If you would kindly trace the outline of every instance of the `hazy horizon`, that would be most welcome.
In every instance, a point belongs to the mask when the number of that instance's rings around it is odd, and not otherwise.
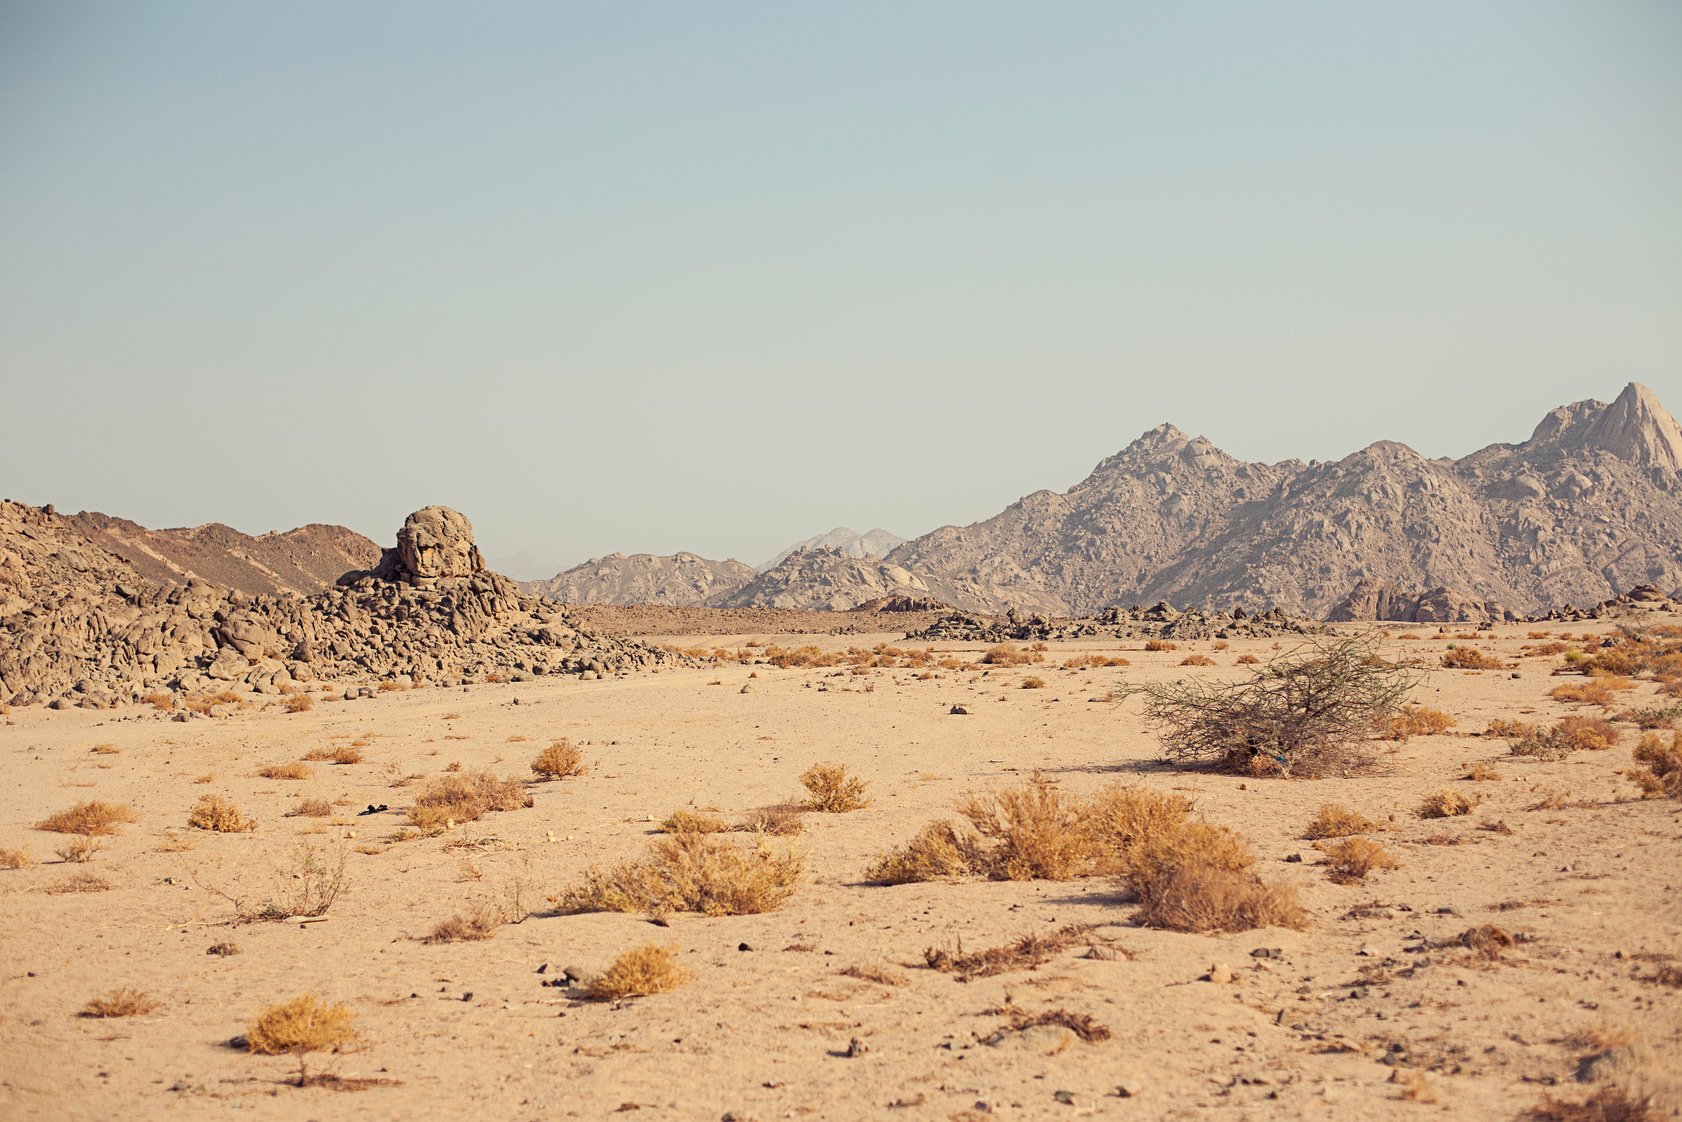
[[[1038,488],[1062,489],[1164,420],[1247,460],[1336,459],[1386,438],[1438,458],[1523,440],[1548,409],[1643,382],[1673,409],[1682,399],[1682,9],[1662,3],[1499,3],[1383,8],[1327,3],[1020,7],[995,3],[859,4],[841,10],[746,4],[229,6],[200,1],[149,5],[21,0],[0,8],[0,357],[11,424],[0,448],[0,497],[120,515],[157,528],[218,521],[251,532],[339,522],[386,544],[410,509],[443,502],[470,516],[487,558],[525,553],[559,568],[617,550],[764,561],[791,543],[840,525],[912,535],[984,518]]]

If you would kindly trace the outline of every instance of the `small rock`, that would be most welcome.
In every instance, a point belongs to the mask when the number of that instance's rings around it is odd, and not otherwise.
[[[1143,1080],[1135,1076],[1124,1077],[1119,1083],[1116,1092],[1118,1097],[1127,1098],[1136,1097],[1143,1093],[1145,1087]]]
[[[1231,967],[1224,963],[1216,963],[1211,966],[1205,979],[1214,984],[1229,984],[1235,980],[1235,974]]]

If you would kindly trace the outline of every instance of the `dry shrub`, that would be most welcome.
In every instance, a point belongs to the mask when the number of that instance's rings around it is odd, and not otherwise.
[[[259,770],[258,775],[263,778],[278,780],[306,780],[313,777],[313,771],[305,764],[298,762],[289,762],[282,764],[265,766]]]
[[[290,713],[300,713],[312,711],[314,707],[314,701],[311,694],[301,692],[290,695],[284,704],[284,709]]]
[[[161,1007],[161,1002],[142,991],[132,988],[122,987],[110,991],[89,1001],[81,1012],[81,1016],[92,1018],[119,1018],[147,1014]]]
[[[1143,649],[1149,652],[1171,652],[1178,649],[1178,644],[1171,641],[1159,639],[1150,639],[1145,642]]]
[[[1589,1099],[1579,1102],[1568,1101],[1549,1095],[1540,1103],[1530,1108],[1521,1116],[1522,1122],[1659,1122],[1660,1115],[1656,1112],[1649,1098],[1634,1096],[1618,1087],[1606,1087],[1597,1091]]]
[[[1459,945],[1474,951],[1482,957],[1493,960],[1499,958],[1504,951],[1515,944],[1515,938],[1504,929],[1498,926],[1486,924],[1471,928],[1460,934],[1454,941]]]
[[[901,986],[907,984],[909,980],[905,975],[890,970],[882,963],[866,965],[855,965],[843,968],[837,972],[841,976],[854,978],[886,986]]]
[[[1580,683],[1569,683],[1554,687],[1549,693],[1550,698],[1565,703],[1594,705],[1609,710],[1616,700],[1616,692],[1635,688],[1636,683],[1629,679],[1618,676],[1596,676]]]
[[[1191,667],[1205,667],[1218,665],[1213,658],[1200,654],[1192,654],[1182,659],[1179,665]]]
[[[422,942],[429,944],[438,944],[488,940],[502,923],[502,918],[488,902],[481,902],[468,912],[453,916],[438,923]]]
[[[618,956],[606,972],[591,981],[583,992],[585,997],[595,1000],[616,1000],[668,992],[690,982],[692,975],[676,963],[677,950],[652,943],[623,952]]]
[[[1140,925],[1192,933],[1234,932],[1264,927],[1302,928],[1308,920],[1289,887],[1264,882],[1252,873],[1193,862],[1170,867],[1140,895],[1144,906],[1137,917]]]
[[[1235,659],[1235,665],[1257,665],[1260,661],[1257,656],[1250,654],[1243,654]]]
[[[1027,676],[1021,682],[1019,688],[1025,690],[1037,690],[1047,688],[1047,683],[1045,679],[1035,676]]]
[[[1262,882],[1250,870],[1256,859],[1244,842],[1230,831],[1190,817],[1191,804],[1181,796],[1114,784],[1085,799],[1067,796],[1038,774],[1019,787],[959,801],[964,826],[945,819],[926,826],[907,846],[883,856],[866,871],[865,879],[877,883],[900,883],[974,875],[1000,879],[1063,879],[1118,874],[1145,906],[1138,918],[1144,924],[1183,930],[1244,930],[1259,924],[1299,925],[1304,918],[1288,892]]]
[[[14,870],[32,867],[38,863],[26,845],[21,847],[0,847],[0,870]]]
[[[1084,807],[1037,773],[1023,785],[981,795],[967,795],[958,802],[958,811],[969,821],[986,850],[987,871],[998,879],[1021,880],[1037,879],[1065,880],[1094,873],[1095,841],[1084,821]]]
[[[49,895],[79,894],[105,891],[110,889],[111,885],[101,877],[87,872],[82,872],[55,882],[42,888],[43,892]]]
[[[740,827],[743,831],[775,836],[791,836],[801,834],[805,827],[800,815],[804,808],[796,804],[784,803],[756,809],[749,814]]]
[[[929,947],[924,950],[925,963],[929,968],[942,972],[956,974],[961,981],[996,975],[1014,970],[1031,969],[1047,962],[1055,955],[1073,947],[1094,942],[1092,924],[1071,924],[1045,934],[1026,934],[1007,944],[977,952],[964,952],[961,943],[952,949]]]
[[[139,815],[127,804],[116,804],[89,800],[37,822],[34,828],[42,831],[91,836],[107,836],[116,834],[116,825],[139,822]]]
[[[986,867],[986,860],[978,851],[979,843],[972,833],[960,830],[951,820],[939,820],[927,825],[904,846],[880,857],[865,870],[863,879],[871,883],[891,885],[955,879],[981,872]]]
[[[408,814],[410,821],[421,829],[431,831],[442,830],[452,825],[475,821],[490,811],[509,811],[530,807],[533,801],[521,781],[515,778],[498,778],[487,770],[446,774],[429,780],[417,794]]]
[[[109,755],[120,754],[121,750],[118,746],[112,743],[99,743],[92,746],[91,750],[94,754]]]
[[[1513,719],[1497,718],[1491,720],[1484,734],[1486,737],[1508,739],[1521,739],[1527,736],[1536,728],[1536,724]]]
[[[1502,774],[1494,769],[1491,765],[1483,761],[1477,761],[1470,765],[1463,779],[1470,781],[1496,781],[1502,779]]]
[[[265,1055],[291,1055],[298,1059],[299,1067],[298,1086],[306,1086],[309,1081],[306,1066],[307,1055],[318,1052],[344,1052],[359,1042],[354,1028],[355,1014],[346,1004],[324,1002],[314,995],[306,995],[265,1007],[246,1030],[247,1047],[251,1053]]]
[[[1456,725],[1455,719],[1447,713],[1437,709],[1409,703],[1390,721],[1385,734],[1388,739],[1405,741],[1414,736],[1424,736],[1441,734]]]
[[[746,848],[716,835],[685,833],[657,839],[643,858],[608,869],[590,869],[579,884],[562,893],[561,908],[570,911],[644,912],[657,916],[678,912],[696,912],[710,916],[756,914],[776,909],[792,894],[804,869],[804,856],[793,849],[774,850],[762,841]]]
[[[1567,716],[1551,727],[1531,727],[1520,740],[1510,746],[1510,753],[1515,756],[1525,756],[1546,759],[1560,759],[1573,752],[1583,750],[1606,750],[1616,745],[1621,738],[1621,732],[1605,719],[1576,716]]]
[[[721,833],[730,831],[732,827],[727,821],[715,815],[683,809],[675,811],[659,824],[658,830],[669,834],[690,833]]]
[[[1348,837],[1340,841],[1320,847],[1325,856],[1324,864],[1332,881],[1341,884],[1361,883],[1372,871],[1395,869],[1401,867],[1394,854],[1378,843],[1363,837]]]
[[[1219,653],[1230,649],[1230,643],[1225,640],[1220,640],[1213,643],[1212,648]]]
[[[389,679],[379,682],[377,687],[379,692],[397,692],[404,691],[410,688],[411,683],[404,680]],[[489,675],[486,680],[489,681]]]
[[[1329,803],[1322,805],[1301,836],[1308,840],[1331,839],[1375,832],[1383,829],[1381,825],[1340,804]]]
[[[988,649],[980,660],[983,664],[1000,667],[1013,667],[1044,662],[1044,655],[1037,651],[1020,649],[1010,644],[999,644]]]
[[[849,775],[845,764],[819,762],[812,765],[798,779],[810,794],[805,804],[811,809],[831,813],[851,812],[869,805],[869,800],[864,793],[867,787],[865,780]]]
[[[353,744],[314,749],[305,755],[304,760],[319,762],[328,762],[338,765],[351,765],[363,762],[365,757],[360,748]]]
[[[232,802],[217,795],[207,794],[200,797],[190,813],[187,822],[189,827],[218,832],[236,833],[254,831],[258,826],[257,820],[248,817]]]
[[[1480,799],[1447,788],[1443,788],[1426,796],[1417,810],[1418,817],[1425,819],[1445,818],[1468,815]]]
[[[1465,646],[1452,646],[1441,656],[1441,664],[1444,668],[1471,670],[1504,669],[1506,665],[1502,660],[1487,653],[1478,648]]]
[[[1656,732],[1647,732],[1634,752],[1635,767],[1623,773],[1639,786],[1643,798],[1668,797],[1682,801],[1682,734],[1672,732],[1669,744]]]
[[[554,741],[531,761],[530,768],[541,780],[552,780],[581,776],[587,772],[581,751],[568,740],[563,738]]]
[[[294,817],[330,817],[334,811],[331,803],[322,799],[307,799],[299,802],[288,815]]]
[[[979,1039],[986,1044],[997,1044],[1010,1033],[1019,1033],[1039,1026],[1055,1026],[1067,1029],[1085,1043],[1095,1043],[1112,1038],[1112,1031],[1089,1015],[1059,1008],[1031,1014],[1009,1003],[1007,997],[1007,1005],[987,1011],[1007,1018],[1005,1027]]]
[[[56,855],[65,863],[85,863],[91,861],[103,846],[99,839],[88,836],[79,836],[74,841],[55,849]]]
[[[1157,728],[1168,759],[1183,764],[1212,766],[1249,775],[1279,774],[1313,776],[1356,770],[1371,762],[1362,744],[1383,735],[1417,679],[1413,671],[1376,658],[1376,641],[1368,635],[1312,643],[1251,671],[1247,679],[1229,682],[1192,679],[1133,687],[1145,696],[1144,717]]]
[[[165,692],[154,692],[146,695],[140,700],[144,703],[149,704],[161,711],[173,711],[175,707],[175,700],[172,694]]]

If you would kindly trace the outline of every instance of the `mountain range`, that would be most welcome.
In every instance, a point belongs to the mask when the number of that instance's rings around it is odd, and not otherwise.
[[[907,542],[879,529],[862,535],[844,527],[797,544],[762,568],[694,555],[608,554],[522,589],[563,603],[841,609],[900,594],[975,611],[1091,615],[1113,606],[1156,602],[1256,611],[1276,608],[1309,617],[1373,618],[1433,605],[1472,615],[1533,615],[1564,606],[1600,602],[1639,585],[1682,590],[1682,428],[1649,389],[1631,382],[1610,404],[1588,399],[1550,411],[1524,442],[1493,444],[1460,458],[1426,458],[1403,444],[1382,440],[1334,462],[1245,463],[1170,424],[1150,429],[1065,492],[1037,490],[980,523],[944,526]],[[66,528],[159,584],[182,585],[194,577],[248,595],[312,594],[379,560],[379,546],[344,527],[319,525],[252,537],[220,524],[156,531],[101,513],[65,516]]]
[[[1477,613],[1532,614],[1563,606],[1598,602],[1637,585],[1682,587],[1682,429],[1649,389],[1631,382],[1612,403],[1585,400],[1552,410],[1521,444],[1494,444],[1459,458],[1426,458],[1403,444],[1383,440],[1333,462],[1245,463],[1169,423],[1149,430],[1066,492],[1035,491],[991,518],[965,526],[945,526],[897,546],[881,560],[821,547],[798,549],[735,587],[716,579],[701,602],[721,605],[841,608],[889,593],[931,597],[969,610],[1089,615],[1115,605],[1165,600],[1177,604],[1369,618],[1375,606],[1417,601],[1428,592],[1438,601],[1476,606]],[[654,599],[661,590],[651,574],[631,594]],[[702,591],[691,581],[674,594],[692,597]],[[660,560],[646,557],[638,565],[652,574]]]

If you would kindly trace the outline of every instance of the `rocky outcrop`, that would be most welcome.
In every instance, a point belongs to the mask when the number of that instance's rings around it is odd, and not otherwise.
[[[161,692],[239,689],[278,694],[296,683],[401,679],[418,683],[458,682],[486,675],[601,674],[653,667],[673,660],[667,651],[579,627],[555,604],[521,595],[511,580],[484,570],[466,518],[444,507],[412,514],[380,565],[312,596],[251,596],[195,579],[168,586],[141,576],[130,563],[90,542],[50,510],[3,502],[0,506],[0,701],[105,707]]]
[[[1397,590],[1387,583],[1367,579],[1361,581],[1344,601],[1332,609],[1327,618],[1333,621],[1392,621],[1414,623],[1487,623],[1517,620],[1519,616],[1493,601],[1480,601],[1461,590],[1442,588],[1410,593]]]
[[[946,614],[926,628],[906,635],[907,640],[979,642],[984,643],[1049,641],[1091,638],[1184,640],[1310,636],[1327,630],[1320,624],[1293,618],[1277,609],[1255,615],[1238,608],[1229,613],[1196,609],[1182,612],[1162,601],[1151,607],[1112,608],[1093,618],[1055,619],[1038,615],[1024,616],[1014,611],[1000,617],[957,611]]]
[[[1299,617],[1378,609],[1347,603],[1360,582],[1431,592],[1390,594],[1417,601],[1406,609],[1436,615],[1537,614],[1563,605],[1600,602],[1633,585],[1682,586],[1682,430],[1648,389],[1631,383],[1612,404],[1586,400],[1551,412],[1524,443],[1493,445],[1458,460],[1429,460],[1400,443],[1380,442],[1333,463],[1246,464],[1167,424],[1149,431],[1066,493],[1036,491],[985,522],[941,528],[896,549],[886,561],[920,575],[941,598],[968,610],[999,611],[1009,606],[1049,616],[1090,615],[1121,602],[1162,600],[1259,611],[1277,606]]]
[[[531,582],[521,585],[525,591],[567,604],[584,605],[661,605],[677,607],[700,606],[739,588],[755,577],[752,568],[737,560],[713,561],[686,551],[671,555],[612,553],[562,572],[549,581]]]

